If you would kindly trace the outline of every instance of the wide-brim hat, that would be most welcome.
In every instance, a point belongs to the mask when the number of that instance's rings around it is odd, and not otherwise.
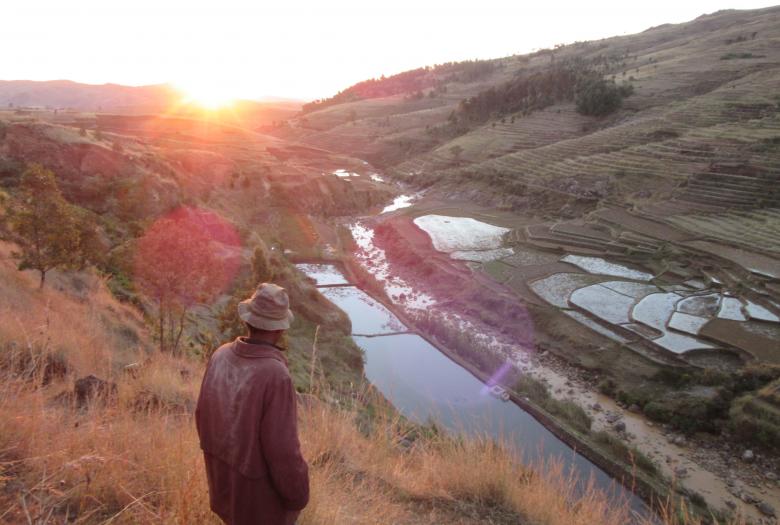
[[[261,283],[250,299],[238,303],[238,314],[241,320],[257,329],[271,331],[288,329],[295,316],[289,308],[289,298],[285,289],[272,283]]]

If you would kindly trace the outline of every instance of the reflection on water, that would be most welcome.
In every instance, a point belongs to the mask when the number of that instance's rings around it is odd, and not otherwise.
[[[423,338],[413,333],[380,337],[354,337],[355,342],[365,351],[366,360],[365,373],[370,382],[380,390],[403,415],[420,423],[434,421],[450,430],[474,435],[481,434],[504,440],[516,446],[516,451],[527,461],[558,458],[562,460],[567,473],[573,469],[579,478],[585,480],[592,476],[598,486],[606,488],[614,483],[608,475],[574,452],[525,411],[513,403],[500,401],[487,393],[482,382],[440,352]]]
[[[307,276],[315,280],[317,286],[328,285],[345,285],[349,284],[344,276],[335,265],[329,264],[297,264],[296,267]]]
[[[381,213],[387,213],[411,206],[412,202],[415,197],[414,195],[403,195],[396,197],[393,201],[393,203],[384,207]]]
[[[350,286],[319,289],[321,293],[349,315],[352,323],[352,330],[354,334],[371,335],[396,333],[408,330],[396,316],[380,303],[358,288]]]

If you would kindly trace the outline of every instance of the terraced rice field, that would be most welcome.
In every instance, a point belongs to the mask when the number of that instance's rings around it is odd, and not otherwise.
[[[680,228],[699,235],[731,244],[768,251],[780,254],[780,207],[721,213],[678,215],[669,218],[669,222]],[[775,185],[780,189],[780,179]]]
[[[598,258],[567,255],[560,260],[572,264],[590,273],[556,273],[528,283],[535,294],[552,306],[611,340],[626,343],[636,339],[627,334],[633,334],[667,352],[684,356],[685,352],[737,348],[760,358],[765,357],[765,351],[755,346],[762,336],[744,336],[739,344],[734,344],[735,338],[718,338],[719,331],[704,331],[708,325],[726,320],[740,322],[742,332],[751,333],[756,322],[778,329],[780,336],[780,317],[767,307],[751,300],[708,290],[706,284],[698,280],[690,280],[685,284],[671,285],[658,283],[651,273],[636,270]]]

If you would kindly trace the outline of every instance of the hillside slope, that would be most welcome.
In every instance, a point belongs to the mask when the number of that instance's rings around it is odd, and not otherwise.
[[[652,198],[667,198],[673,193],[682,203],[671,211],[705,210],[708,197],[714,205],[739,205],[772,185],[771,180],[745,189],[754,193],[723,195],[717,188],[739,173],[761,179],[760,173],[776,174],[774,137],[778,128],[776,92],[780,76],[780,53],[776,44],[780,34],[780,8],[751,11],[721,11],[684,24],[659,26],[639,34],[580,43],[527,55],[501,58],[477,80],[466,82],[449,80],[451,76],[439,75],[433,88],[417,99],[412,92],[389,97],[363,99],[304,114],[291,124],[290,135],[319,146],[394,165],[397,175],[424,185],[436,181],[440,188],[456,188],[461,195],[474,188],[484,201],[525,209],[535,209],[524,194],[540,188],[571,198],[606,198],[643,204]],[[459,111],[460,102],[515,78],[528,77],[568,61],[583,62],[608,79],[633,85],[634,94],[625,100],[622,109],[604,118],[578,115],[573,102],[562,101],[535,111],[487,115],[487,122],[451,139],[433,133]],[[778,204],[773,193],[762,200],[765,204]],[[674,190],[690,179],[690,186]],[[455,159],[453,145],[461,149]],[[740,172],[737,164],[750,166]]]

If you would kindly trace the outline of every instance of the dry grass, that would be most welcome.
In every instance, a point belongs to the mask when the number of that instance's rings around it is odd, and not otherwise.
[[[37,276],[30,272],[19,272],[10,256],[12,249],[8,243],[0,243],[0,357],[0,365],[30,367],[50,360],[64,365],[70,374],[80,376],[91,374],[106,377],[130,362],[136,361],[149,345],[142,319],[137,312],[119,303],[114,299],[101,279],[88,273],[66,275],[59,272],[52,272],[44,291],[39,291],[36,284]]]
[[[27,350],[59,351],[69,370],[44,382],[40,373],[26,374],[6,365],[0,372],[0,491],[0,523],[54,524],[58,523],[97,524],[196,524],[219,523],[209,510],[204,469],[192,415],[204,364],[143,350],[143,343],[127,349],[126,329],[138,326],[139,318],[114,301],[100,281],[81,288],[61,277],[53,280],[52,287],[39,293],[34,276],[17,272],[8,260],[0,260],[0,344],[6,357],[11,339]],[[475,523],[561,525],[626,524],[628,508],[612,503],[594,488],[575,496],[573,480],[564,478],[559,465],[524,466],[501,447],[486,439],[456,439],[414,429],[392,415],[367,417],[364,408],[345,409],[314,401],[301,410],[301,438],[305,456],[311,464],[312,500],[299,520],[300,524],[392,524]],[[108,400],[95,399],[82,409],[61,392],[71,390],[74,378],[90,373],[114,381],[118,387]],[[140,363],[129,372],[118,365],[131,359]]]
[[[209,511],[203,465],[191,413],[156,409],[137,411],[120,399],[107,407],[98,403],[82,411],[53,401],[54,386],[39,388],[27,382],[9,381],[0,400],[0,418],[7,423],[0,432],[0,523],[63,523],[68,515],[77,523],[170,523],[185,524],[218,523]],[[593,487],[577,497],[572,480],[564,477],[558,465],[521,466],[501,447],[483,439],[457,440],[439,436],[419,437],[410,445],[401,444],[405,427],[396,420],[375,420],[370,436],[360,432],[355,423],[356,413],[320,404],[301,410],[301,436],[304,453],[311,465],[312,498],[300,520],[301,524],[476,523],[574,525],[627,524],[628,508],[613,504]],[[164,359],[154,358],[148,366],[156,368],[155,376],[177,382],[178,370]],[[140,380],[126,377],[120,384],[120,392]],[[185,381],[185,391],[197,384],[199,376]],[[663,523],[679,523],[670,518]]]

